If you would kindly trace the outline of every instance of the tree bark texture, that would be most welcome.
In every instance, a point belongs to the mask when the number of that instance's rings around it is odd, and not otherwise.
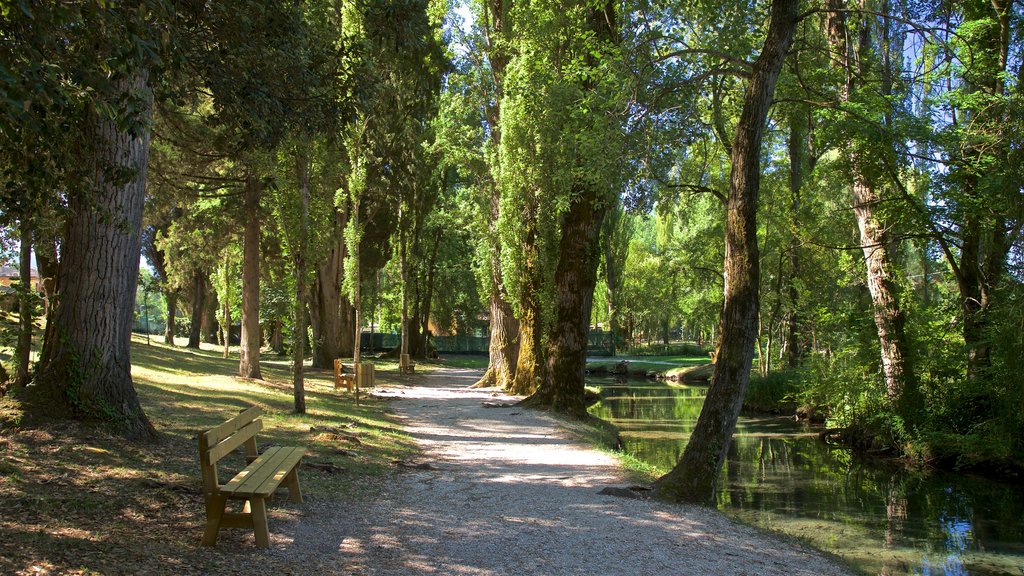
[[[555,289],[555,317],[550,330],[546,352],[547,364],[540,387],[529,401],[530,405],[539,405],[579,419],[587,417],[584,383],[589,324],[600,256],[599,234],[607,208],[602,190],[592,187],[579,190],[562,220],[562,233],[559,244],[559,255],[553,280]]]
[[[537,391],[542,374],[543,352],[541,348],[542,332],[540,302],[541,280],[540,275],[539,248],[537,244],[537,221],[532,209],[525,215],[527,230],[526,237],[522,249],[525,254],[525,263],[523,272],[524,282],[519,304],[520,311],[519,324],[519,350],[514,377],[508,392],[517,395],[530,395]]]
[[[120,128],[117,121],[94,113],[87,136],[92,146],[85,161],[92,171],[90,191],[71,193],[58,282],[59,297],[53,312],[54,336],[44,352],[36,382],[42,410],[80,418],[106,421],[126,437],[148,440],[156,434],[140,405],[131,377],[131,335],[141,247],[141,228],[145,191],[152,95],[148,83],[148,70],[138,66],[113,81],[116,98],[128,94],[144,103],[138,125],[132,132]],[[129,180],[112,177],[111,172],[130,174]]]
[[[166,310],[164,338],[165,343],[170,346],[174,346],[174,340],[176,319],[178,296],[178,291],[165,288],[163,294],[165,301]]]
[[[854,173],[851,194],[851,202],[855,214],[867,271],[867,283],[872,301],[873,316],[879,340],[882,371],[889,400],[896,404],[900,413],[906,417],[912,416],[917,410],[912,405],[917,395],[905,328],[905,316],[899,301],[899,286],[896,279],[895,268],[890,251],[891,240],[888,236],[886,227],[877,214],[880,199],[877,189],[861,168],[861,162],[854,145],[848,146]],[[860,70],[855,69],[848,38],[849,31],[846,22],[846,0],[828,0],[827,26],[833,57],[845,70],[846,80],[839,90],[839,100],[842,105],[849,103]]]
[[[30,377],[30,359],[34,321],[33,314],[33,299],[34,289],[31,278],[31,257],[33,242],[33,235],[31,222],[27,216],[22,216],[20,224],[19,278],[21,289],[19,308],[19,330],[15,353],[17,368],[15,379],[15,386],[21,387],[27,385]]]
[[[313,335],[312,352],[313,356],[312,365],[317,368],[332,368],[334,359],[342,357],[343,351],[348,351],[342,347],[342,288],[346,250],[343,233],[346,217],[339,209],[335,214],[332,235],[335,240],[327,257],[317,268],[309,306]]]
[[[205,273],[199,270],[195,270],[193,274],[192,288],[191,317],[189,336],[187,348],[199,349],[201,340],[201,329],[204,315],[206,295],[207,291],[205,287],[207,280]]]
[[[659,497],[671,500],[707,504],[713,502],[718,474],[724,463],[749,380],[758,325],[760,267],[756,220],[760,175],[760,153],[766,121],[777,81],[787,52],[792,42],[797,19],[798,0],[773,0],[769,27],[762,51],[754,64],[732,146],[730,188],[727,200],[724,303],[720,318],[721,337],[711,383],[697,423],[679,463],[655,483]]]
[[[296,169],[299,182],[300,218],[299,234],[297,250],[294,250],[293,259],[295,279],[295,295],[293,349],[292,364],[294,411],[299,414],[304,414],[306,409],[303,366],[307,334],[306,311],[306,256],[308,241],[310,190],[310,165],[307,153],[310,140],[304,139],[296,158]]]
[[[259,218],[259,206],[264,184],[251,172],[246,178],[243,202],[244,227],[243,246],[241,324],[239,375],[244,378],[262,379],[260,367],[260,350],[261,344],[259,319],[260,245],[261,232]]]
[[[201,332],[202,341],[214,345],[222,344],[221,338],[222,334],[220,320],[219,321],[220,307],[218,295],[211,281],[207,276],[204,286],[204,302],[202,311]]]

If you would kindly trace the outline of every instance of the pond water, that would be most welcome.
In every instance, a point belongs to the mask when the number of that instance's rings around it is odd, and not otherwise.
[[[741,416],[719,485],[718,508],[742,521],[804,539],[820,549],[833,552],[867,575],[1024,575],[1024,488],[975,476],[914,471],[882,461],[855,460],[847,450],[831,448],[818,441],[815,431],[786,417]],[[601,401],[591,408],[591,413],[619,426],[626,451],[639,459],[666,470],[675,465],[699,416],[707,387],[639,381],[619,382],[612,379],[592,378],[587,384],[601,389]]]

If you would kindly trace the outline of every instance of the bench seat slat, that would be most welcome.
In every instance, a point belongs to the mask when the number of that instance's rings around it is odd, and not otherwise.
[[[280,485],[290,471],[294,469],[305,453],[305,449],[294,447],[271,447],[255,461],[243,470],[225,485],[220,488],[221,492],[235,497],[258,496],[266,497],[271,495]]]

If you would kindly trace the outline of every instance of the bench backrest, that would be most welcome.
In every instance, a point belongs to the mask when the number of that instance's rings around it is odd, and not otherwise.
[[[246,458],[250,462],[258,456],[255,435],[262,429],[261,410],[257,405],[244,410],[235,417],[212,429],[199,434],[200,465],[205,489],[208,493],[215,492],[219,485],[217,475],[216,463],[222,458],[238,447],[244,445]]]

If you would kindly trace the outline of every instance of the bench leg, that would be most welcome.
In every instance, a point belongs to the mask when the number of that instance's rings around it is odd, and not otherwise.
[[[253,525],[255,534],[256,547],[269,548],[269,530],[267,517],[266,504],[264,498],[253,498],[249,500],[251,505]]]
[[[290,501],[294,503],[302,503],[303,500],[298,478],[297,467],[292,469],[290,473],[287,475],[286,479],[289,491]]]
[[[215,495],[206,497],[207,523],[202,542],[203,546],[211,546],[215,545],[217,539],[222,517],[224,515],[227,498],[223,496]]]

